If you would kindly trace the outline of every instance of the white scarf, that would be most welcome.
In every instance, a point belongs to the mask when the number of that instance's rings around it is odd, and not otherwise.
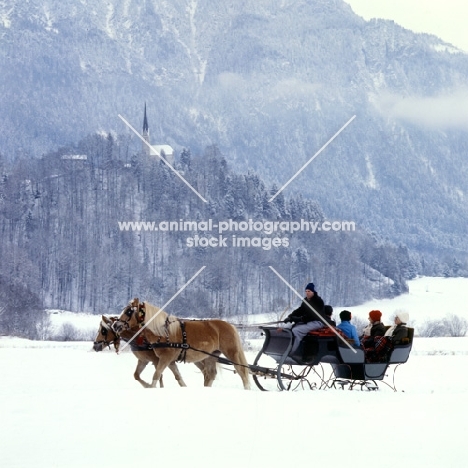
[[[371,334],[371,330],[373,326],[379,324],[380,322],[381,321],[376,321],[372,323],[369,323],[363,330],[363,335],[366,336],[370,336]]]

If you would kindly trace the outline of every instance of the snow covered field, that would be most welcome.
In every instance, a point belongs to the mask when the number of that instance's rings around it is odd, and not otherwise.
[[[93,352],[89,342],[32,348],[16,339],[1,339],[0,358],[0,467],[83,468],[142,466],[205,467],[263,467],[296,466],[361,467],[367,457],[381,454],[381,459],[372,461],[372,466],[395,467],[396,450],[404,456],[399,466],[424,467],[467,467],[466,451],[468,407],[466,400],[468,393],[468,338],[429,339],[416,339],[414,352],[407,363],[397,370],[397,394],[384,387],[378,392],[335,390],[261,393],[254,384],[250,392],[242,390],[240,378],[227,370],[222,370],[212,389],[202,388],[202,377],[193,365],[179,364],[188,388],[178,388],[170,372],[165,372],[165,389],[143,389],[132,377],[136,361],[131,353]],[[253,361],[255,353],[249,351],[248,360]],[[151,372],[148,368],[143,377],[150,379]]]
[[[392,299],[377,300],[369,301],[362,305],[353,307],[347,307],[353,314],[367,320],[369,310],[378,309],[383,313],[382,319],[385,323],[390,324],[390,319],[396,310],[405,310],[410,314],[411,326],[418,328],[425,320],[441,318],[449,314],[454,314],[468,319],[468,278],[421,277],[408,282],[409,292]],[[337,313],[345,307],[335,307]]]
[[[468,372],[468,338],[416,338],[410,360],[398,369],[396,376],[397,393],[383,386],[378,392],[332,390],[285,392],[259,392],[252,380],[252,391],[243,391],[239,376],[224,368],[211,388],[203,388],[201,373],[192,365],[178,365],[189,387],[179,388],[171,373],[165,371],[165,389],[144,389],[132,379],[136,361],[130,351],[117,355],[112,351],[94,353],[89,342],[33,342],[16,338],[2,337],[0,344],[0,467],[79,468],[113,468],[141,466],[200,467],[329,467],[389,467],[460,468],[468,466],[465,443],[468,437]],[[463,296],[466,286],[445,292],[440,282],[429,287],[429,293],[439,294],[454,301]],[[401,301],[407,310],[417,312],[411,294],[394,300]],[[382,306],[376,303],[372,307],[390,312],[401,308],[401,304]],[[249,362],[253,363],[256,353],[255,348],[247,353]],[[149,381],[153,371],[148,368],[142,376]],[[427,289],[423,286],[418,300],[422,302]],[[422,310],[428,311],[426,302]]]

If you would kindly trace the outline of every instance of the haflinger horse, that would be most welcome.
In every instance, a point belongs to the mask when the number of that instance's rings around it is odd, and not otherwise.
[[[134,373],[134,377],[143,387],[148,388],[155,386],[158,380],[161,388],[164,387],[162,373],[157,379],[156,371],[159,361],[158,356],[150,349],[148,349],[142,342],[142,346],[132,346],[132,351],[138,361],[137,366]],[[119,334],[113,329],[112,325],[119,318],[115,317],[107,317],[103,315],[100,324],[98,332],[93,345],[93,349],[97,352],[101,351],[106,347],[114,346],[116,352],[119,352],[120,343],[121,339],[128,342],[135,335],[135,331],[129,330],[124,330]],[[203,373],[206,380],[212,379],[213,374],[216,375],[216,359],[212,358],[203,363],[195,363]],[[153,376],[153,383],[149,384],[141,378],[141,374],[149,363],[153,364],[155,368],[155,372]],[[187,387],[180,373],[176,363],[172,362],[168,366],[177,381],[181,387]]]
[[[232,325],[222,320],[183,320],[171,315],[147,302],[140,303],[137,297],[124,309],[119,318],[113,325],[114,330],[126,330],[144,327],[142,333],[159,359],[159,363],[153,379],[154,386],[166,367],[177,360],[196,363],[217,357],[222,353],[234,366],[242,381],[245,389],[250,389],[249,368],[242,346],[241,340],[236,328]],[[205,386],[211,386],[212,380],[207,383],[205,378]]]

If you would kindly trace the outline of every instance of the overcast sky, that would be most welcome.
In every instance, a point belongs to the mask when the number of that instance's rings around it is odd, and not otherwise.
[[[467,25],[468,15],[468,0],[343,0],[350,5],[355,13],[367,20],[374,18],[391,19],[405,28],[418,32],[431,33],[467,52],[468,52],[468,29]]]

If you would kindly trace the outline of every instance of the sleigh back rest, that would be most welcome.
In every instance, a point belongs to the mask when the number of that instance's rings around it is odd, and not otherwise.
[[[404,363],[408,360],[412,347],[414,335],[414,328],[407,327],[408,331],[408,337],[403,339],[400,343],[395,345],[390,355],[389,362],[391,364],[397,364]]]
[[[344,343],[339,339],[337,337],[338,349],[338,353],[343,363],[348,364],[357,364],[365,362],[365,355],[363,349],[354,347],[352,344],[351,348]]]
[[[278,362],[282,359],[284,355],[290,351],[292,344],[293,336],[291,330],[287,328],[283,329],[276,327],[259,327],[264,331],[265,337],[264,346],[263,344],[262,352],[276,360]]]

